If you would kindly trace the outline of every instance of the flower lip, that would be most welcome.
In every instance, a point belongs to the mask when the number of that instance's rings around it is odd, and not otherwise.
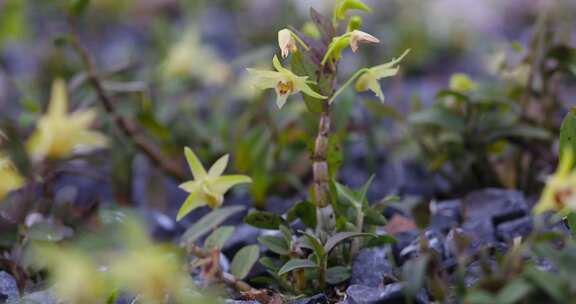
[[[285,82],[281,81],[279,81],[277,85],[278,91],[281,95],[288,95],[294,92],[294,85],[293,81],[289,80]]]

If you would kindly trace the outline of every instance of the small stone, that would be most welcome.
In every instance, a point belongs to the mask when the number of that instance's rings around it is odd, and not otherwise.
[[[17,301],[19,297],[19,290],[16,281],[14,277],[8,273],[0,270],[0,299],[3,303],[8,302]]]
[[[462,220],[461,200],[450,200],[448,201],[433,202],[431,205],[431,219],[430,228],[438,231],[443,233],[447,233],[451,229],[457,227],[461,224]]]
[[[497,226],[496,230],[496,234],[499,240],[510,243],[514,238],[519,237],[524,237],[530,234],[533,229],[533,217],[524,217],[516,220],[505,222]]]
[[[403,285],[400,283],[393,283],[381,288],[377,288],[360,285],[351,285],[346,289],[347,300],[346,304],[402,304],[407,302],[403,291]],[[420,292],[412,302],[418,304],[424,304],[429,302],[427,297],[424,292]]]
[[[495,229],[492,223],[489,219],[483,218],[476,219],[472,219],[463,223],[461,230],[465,236],[469,238],[470,242],[469,246],[467,251],[471,252],[475,252],[479,249],[493,244],[497,242]]]
[[[387,254],[389,250],[389,247],[376,247],[374,248],[369,248],[361,250],[355,259],[352,267],[351,280],[351,284],[359,284],[372,287],[377,287],[383,285],[383,279],[387,276],[393,276],[392,268],[387,258]]]
[[[30,293],[23,296],[20,302],[16,302],[16,303],[23,304],[57,304],[60,302],[59,301],[51,290],[47,289],[49,290],[43,290]]]
[[[443,236],[439,233],[433,230],[427,230],[424,234],[427,240],[429,248],[433,251],[442,259],[445,257],[445,253],[444,246],[445,248],[444,240]],[[400,251],[399,260],[399,265],[404,263],[408,260],[420,256],[420,248],[421,246],[420,241],[420,237],[414,239],[411,243]]]
[[[465,218],[471,220],[488,219],[492,221],[494,225],[507,221],[523,217],[528,213],[528,206],[523,194],[517,191],[494,188],[485,189],[473,192],[466,197],[464,201],[465,214]]]

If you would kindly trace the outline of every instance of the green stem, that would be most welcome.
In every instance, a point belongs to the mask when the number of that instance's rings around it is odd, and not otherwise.
[[[333,39],[329,46],[328,50],[327,50],[323,59],[321,63],[322,66],[324,66],[336,48],[339,44],[341,40],[349,38],[351,34],[350,32],[349,32],[334,38]]]
[[[367,68],[363,68],[359,70],[348,79],[333,95],[329,100],[329,104],[332,104],[336,97],[342,93],[352,82],[362,74],[368,71],[368,69]]]
[[[310,49],[308,45],[297,35],[293,33],[290,31],[291,34],[293,38],[295,38],[298,43],[307,51]]]

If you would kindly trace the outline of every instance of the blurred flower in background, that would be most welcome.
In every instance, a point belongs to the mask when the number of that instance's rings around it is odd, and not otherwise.
[[[0,152],[0,202],[4,199],[7,194],[23,186],[25,181],[8,157]]]
[[[97,112],[93,109],[81,110],[68,114],[68,96],[66,84],[63,80],[58,79],[54,81],[50,100],[46,114],[39,119],[38,124],[28,143],[28,149],[31,157],[35,160],[40,160],[44,158],[64,158],[69,156],[74,153],[76,148],[87,148],[92,149],[105,147],[108,142],[106,136],[98,132],[89,129],[94,122],[97,116]]]

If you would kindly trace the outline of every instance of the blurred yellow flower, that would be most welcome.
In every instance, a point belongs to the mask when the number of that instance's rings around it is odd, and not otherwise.
[[[67,303],[102,303],[111,289],[107,284],[105,276],[105,272],[99,270],[97,265],[93,262],[90,256],[76,249],[68,247],[51,245],[44,245],[35,247],[34,261],[42,267],[46,267],[50,274],[49,278],[58,297]]]
[[[387,63],[369,68],[359,77],[356,83],[355,87],[357,91],[361,92],[365,91],[370,90],[375,93],[378,98],[384,103],[384,96],[378,81],[383,78],[390,77],[396,75],[399,69],[398,64],[404,57],[408,54],[409,50],[407,50],[399,57],[394,59]]]
[[[197,29],[191,27],[186,30],[181,39],[174,44],[169,50],[166,58],[161,66],[163,76],[168,78],[177,77],[191,77],[199,80],[208,85],[221,85],[226,83],[231,75],[231,69],[222,59],[217,56],[215,50],[204,43],[202,43],[200,35]]]
[[[238,184],[253,182],[250,177],[243,175],[222,175],[227,166],[229,160],[229,156],[225,155],[218,159],[207,172],[200,161],[191,149],[186,146],[185,153],[187,161],[195,180],[183,183],[179,187],[190,194],[180,209],[177,215],[177,220],[181,219],[194,209],[206,205],[212,208],[217,208],[221,206],[223,202],[223,196],[230,188]]]
[[[73,153],[75,149],[80,147],[101,148],[107,145],[107,138],[102,134],[96,131],[89,130],[89,128],[96,118],[97,112],[92,109],[78,111],[68,114],[68,98],[66,90],[66,85],[63,80],[57,79],[53,83],[50,102],[48,108],[47,113],[39,119],[36,129],[29,140],[27,146],[30,156],[37,161],[46,158],[64,158],[69,156]]]
[[[449,86],[451,90],[459,92],[464,93],[470,92],[475,90],[479,87],[477,83],[472,80],[467,74],[461,73],[456,73],[451,76],[449,83]]]
[[[576,211],[576,170],[573,170],[574,158],[572,151],[566,151],[562,155],[557,171],[548,179],[540,199],[535,206],[532,213],[539,214],[549,210],[552,210],[559,213],[564,213],[572,211]]]
[[[20,174],[9,159],[0,152],[0,201],[3,200],[8,193],[19,188],[23,186],[25,182],[25,180]]]
[[[326,97],[319,94],[312,90],[308,84],[308,76],[298,76],[282,66],[277,56],[274,56],[273,61],[273,65],[276,71],[270,71],[251,69],[247,69],[249,73],[253,78],[254,84],[257,88],[263,90],[273,88],[277,95],[276,103],[278,108],[282,108],[289,96],[301,92],[312,97],[319,99],[326,99]]]

